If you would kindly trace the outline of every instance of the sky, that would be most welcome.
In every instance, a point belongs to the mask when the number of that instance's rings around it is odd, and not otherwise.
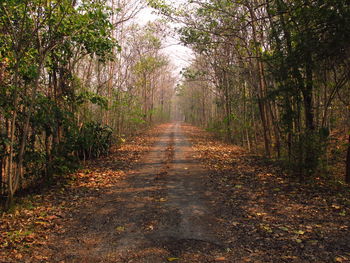
[[[179,40],[172,36],[169,36],[166,40],[164,44],[165,48],[164,47],[163,52],[168,56],[175,67],[174,74],[179,75],[181,70],[189,66],[193,57],[193,53],[191,49],[181,44]],[[146,6],[136,17],[138,23],[144,26],[147,22],[162,18],[151,8]],[[173,26],[175,25],[170,25]]]

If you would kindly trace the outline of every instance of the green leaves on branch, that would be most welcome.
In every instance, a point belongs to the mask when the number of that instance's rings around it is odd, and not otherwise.
[[[160,68],[168,63],[165,58],[159,57],[148,56],[144,56],[138,61],[134,67],[134,72],[140,75],[141,75],[144,73],[148,74],[155,71],[156,69]]]
[[[97,139],[106,144],[105,136],[100,134],[111,134],[110,130],[100,127],[96,124],[86,127],[82,136],[78,127],[86,121],[79,110],[79,106],[87,102],[98,105],[103,109],[107,109],[107,101],[104,97],[88,92],[79,93],[82,88],[79,71],[82,59],[89,56],[103,62],[112,60],[116,50],[120,49],[113,33],[113,26],[110,21],[112,13],[107,0],[88,1],[84,0],[77,1],[67,0],[37,0],[27,1],[9,0],[0,2],[0,127],[9,127],[1,130],[0,148],[5,149],[6,155],[0,162],[9,164],[2,177],[1,192],[8,194],[10,201],[20,185],[19,183],[26,175],[31,174],[38,176],[51,175],[59,170],[64,171],[70,170],[68,163],[77,163],[76,151],[79,147],[77,141],[86,135],[85,130],[89,130]],[[87,158],[98,156],[106,152],[106,146],[100,146],[96,141],[96,152],[89,150]]]
[[[164,0],[147,0],[148,5],[153,8],[158,10],[164,15],[170,15],[174,13],[175,11],[175,9]]]
[[[76,149],[78,152],[78,156],[82,159],[86,159],[97,158],[103,155],[107,155],[108,154],[113,141],[112,138],[112,131],[111,127],[94,122],[90,122],[83,125],[79,132],[79,135],[76,141]]]
[[[108,109],[108,99],[105,97],[92,92],[86,91],[81,93],[76,97],[76,103],[79,105],[83,104],[87,102],[90,102],[99,106],[103,109]]]

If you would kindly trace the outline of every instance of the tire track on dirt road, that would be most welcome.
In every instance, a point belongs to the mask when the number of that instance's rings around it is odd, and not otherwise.
[[[212,212],[213,206],[211,199],[212,193],[206,189],[205,182],[206,171],[194,160],[191,146],[181,129],[181,123],[169,124],[140,164],[131,171],[126,178],[97,200],[80,209],[73,215],[70,223],[66,225],[67,231],[55,237],[51,243],[52,257],[52,262],[80,263],[105,262],[125,262],[156,263],[167,262],[169,258],[183,262],[213,262],[222,250],[222,243],[216,233],[215,226],[217,222]]]

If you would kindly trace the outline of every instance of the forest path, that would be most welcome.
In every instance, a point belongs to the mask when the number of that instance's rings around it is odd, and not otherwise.
[[[283,172],[279,166],[258,156],[253,156],[240,147],[218,140],[209,133],[191,125],[180,123],[169,123],[160,125],[128,140],[109,156],[87,162],[84,168],[68,176],[66,181],[62,181],[38,194],[23,199],[14,213],[2,214],[0,228],[0,263],[75,263],[116,263],[148,263],[175,262],[179,263],[232,262],[318,262],[350,262],[350,201],[350,187],[322,180],[302,184]]]
[[[193,150],[181,127],[181,123],[173,123],[168,125],[158,138],[149,152],[135,169],[130,171],[124,180],[94,201],[83,207],[76,210],[62,234],[55,237],[50,247],[54,252],[51,261],[56,262],[147,262],[151,263],[175,261],[188,262],[212,262],[223,259],[224,247],[215,228],[218,224],[218,219],[214,217],[213,208],[214,203],[213,194],[204,183],[208,174],[200,164],[195,161]]]

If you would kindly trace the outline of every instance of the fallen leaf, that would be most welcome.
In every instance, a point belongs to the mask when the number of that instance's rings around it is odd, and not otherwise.
[[[302,243],[302,240],[300,239],[296,239],[294,240],[298,243]]]
[[[334,204],[333,203],[332,208],[339,209],[340,209],[340,206]]]
[[[319,242],[316,240],[309,240],[308,243],[312,245],[315,245]]]
[[[174,257],[170,257],[166,259],[169,261],[167,262],[171,262],[179,260],[179,258]]]
[[[45,219],[50,221],[58,218],[56,215],[51,215],[53,216],[47,216]]]
[[[226,261],[226,258],[224,257],[219,257],[214,260],[216,261]]]
[[[34,255],[34,258],[40,260],[47,260],[48,258],[48,257],[40,255]]]
[[[118,226],[117,228],[116,226],[116,231],[121,232],[125,231],[125,227],[123,226]]]
[[[278,228],[282,230],[284,231],[288,231],[290,230],[286,227],[282,226]]]
[[[343,210],[343,211],[338,214],[341,216],[346,216],[346,211]]]
[[[42,225],[47,225],[50,223],[43,221],[36,221],[35,224]]]
[[[272,233],[273,231],[270,226],[266,225],[261,225],[260,228],[265,231],[269,233]]]
[[[305,232],[306,231],[299,230],[294,232],[299,235],[303,235]]]
[[[260,212],[256,213],[256,215],[261,216],[266,215],[266,213],[258,213]]]

